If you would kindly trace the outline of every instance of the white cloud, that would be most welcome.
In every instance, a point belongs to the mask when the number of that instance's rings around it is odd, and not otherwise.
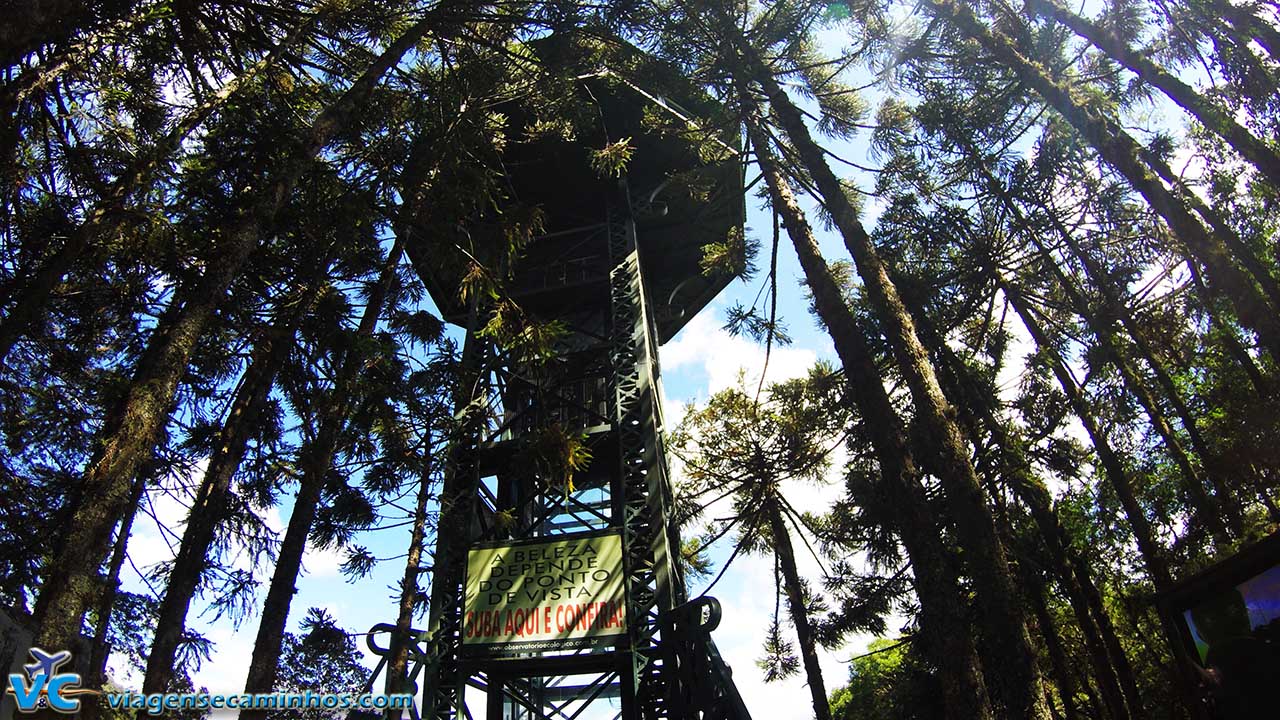
[[[212,692],[235,693],[243,690],[251,660],[257,626],[256,622],[248,622],[237,630],[222,625],[207,631],[206,636],[215,643],[216,650],[209,661],[205,662],[192,679],[197,687],[204,687]]]
[[[344,552],[339,548],[318,549],[309,543],[303,557],[303,565],[306,575],[311,578],[329,578],[339,576],[342,562],[344,561]]]
[[[195,464],[189,474],[182,478],[166,478],[157,487],[149,489],[139,512],[135,519],[128,546],[129,557],[138,568],[144,571],[154,564],[172,560],[175,556],[194,497],[193,488],[197,486],[207,467],[207,458]]]
[[[739,372],[744,372],[749,386],[758,383],[765,368],[765,352],[763,346],[742,337],[734,337],[722,328],[722,322],[713,311],[705,311],[693,319],[678,336],[660,349],[663,372],[692,367],[704,371],[709,380],[705,392],[712,394],[736,385]],[[775,344],[768,358],[767,381],[776,382],[804,376],[817,360],[818,356],[813,350],[790,346],[780,347]]]

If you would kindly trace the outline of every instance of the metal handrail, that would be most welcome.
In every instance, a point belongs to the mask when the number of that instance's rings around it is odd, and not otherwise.
[[[669,684],[667,691],[672,717],[699,717],[705,720],[750,720],[750,714],[733,681],[731,670],[720,654],[710,634],[719,625],[722,615],[721,605],[715,597],[701,596],[663,614],[663,629],[669,636],[662,642],[667,651],[663,661],[669,664],[667,675]]]

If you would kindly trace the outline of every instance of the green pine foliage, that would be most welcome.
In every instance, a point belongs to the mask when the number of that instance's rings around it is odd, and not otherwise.
[[[422,581],[397,587],[406,620],[424,614],[429,562],[386,560],[368,548],[367,531],[402,531],[416,558],[435,549],[434,504],[461,426],[492,419],[484,401],[455,408],[466,363],[450,323],[471,316],[481,338],[533,376],[550,370],[572,339],[568,327],[512,300],[516,268],[555,219],[517,195],[507,158],[547,142],[578,148],[601,179],[626,178],[643,143],[605,128],[587,83],[650,93],[637,125],[709,164],[743,158],[752,204],[776,213],[771,244],[751,228],[690,240],[704,276],[761,284],[755,302],[732,304],[727,329],[772,351],[801,337],[810,318],[779,315],[780,284],[799,283],[848,367],[824,365],[789,383],[743,382],[689,410],[665,443],[680,469],[673,510],[687,537],[678,557],[689,580],[713,582],[742,553],[774,558],[777,612],[761,641],[765,675],[821,681],[815,650],[877,635],[817,717],[937,718],[954,702],[976,717],[1185,718],[1174,653],[1149,598],[1271,533],[1280,525],[1280,252],[1280,35],[1274,3],[1207,0],[1000,3],[963,0],[781,0],[749,4],[691,0],[585,4],[530,0],[452,8],[451,3],[369,0],[158,3],[114,0],[96,3],[19,3],[0,40],[0,601],[52,643],[95,634],[157,687],[181,689],[217,648],[185,626],[194,613],[262,629],[257,681],[280,688],[353,688],[362,673],[349,635],[314,610],[294,635],[288,599],[301,568],[281,548],[313,546],[341,553],[353,581],[392,561]],[[554,425],[516,451],[540,482],[573,493],[575,476],[604,474],[582,436]],[[185,556],[135,571],[120,535],[163,496],[185,507],[163,530]],[[667,177],[667,192],[694,206],[716,201],[703,174]],[[792,504],[793,490],[820,483],[842,495],[825,513]],[[290,541],[263,520],[274,507],[311,507]],[[991,578],[1014,587],[1005,627],[989,618]],[[809,233],[819,239],[798,278],[778,265]],[[1028,638],[1018,673],[995,651],[1005,634]],[[677,110],[662,98],[698,94],[708,99]],[[971,531],[975,514],[991,518],[980,548]],[[967,461],[973,470],[967,495],[953,481]],[[116,591],[124,574],[147,592]]]

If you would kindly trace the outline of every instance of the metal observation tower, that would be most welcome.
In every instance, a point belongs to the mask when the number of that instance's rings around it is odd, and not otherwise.
[[[440,718],[484,717],[490,720],[624,718],[748,718],[748,714],[709,634],[719,621],[719,604],[709,597],[690,602],[677,557],[680,545],[662,439],[663,422],[657,350],[728,284],[728,278],[705,276],[700,267],[704,246],[741,230],[745,211],[743,159],[735,150],[706,163],[690,139],[651,130],[653,118],[710,118],[723,111],[673,70],[638,55],[630,64],[646,81],[606,71],[578,80],[578,94],[597,119],[598,136],[511,143],[503,157],[516,197],[546,213],[545,233],[530,242],[507,290],[523,312],[561,327],[551,357],[532,364],[491,343],[482,350],[488,421],[456,448],[455,471],[443,490],[428,628],[412,631],[409,677],[423,693],[422,716]],[[590,452],[590,463],[567,484],[541,477],[532,447],[566,436]],[[423,278],[447,320],[466,326],[467,310],[458,300],[460,269],[437,266]],[[627,137],[635,150],[620,179],[593,170],[589,148]],[[726,150],[739,144],[734,135],[713,140]]]

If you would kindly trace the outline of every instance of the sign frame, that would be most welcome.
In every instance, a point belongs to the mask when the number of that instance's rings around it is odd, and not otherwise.
[[[625,540],[621,528],[609,527],[590,531],[514,539],[475,542],[468,547],[463,582],[463,604],[459,648],[461,657],[471,660],[498,659],[547,652],[569,651],[618,646],[627,642],[630,609],[627,594]],[[581,621],[590,626],[583,635],[525,640],[514,640],[504,633],[498,640],[491,642],[478,641],[467,636],[479,619],[473,613],[479,611],[472,594],[472,561],[474,553],[503,549],[517,551],[524,548],[605,539],[616,540],[618,551],[618,566],[609,568],[611,577],[603,583],[616,587],[609,597],[595,601],[598,607],[578,611],[592,613],[591,617],[581,616]],[[535,625],[541,622],[550,623],[548,611],[552,612],[550,602],[573,606],[571,602],[544,600],[540,603],[534,602],[536,619],[530,621]],[[608,616],[599,616],[600,610],[605,610]],[[510,608],[498,612],[515,613]]]

